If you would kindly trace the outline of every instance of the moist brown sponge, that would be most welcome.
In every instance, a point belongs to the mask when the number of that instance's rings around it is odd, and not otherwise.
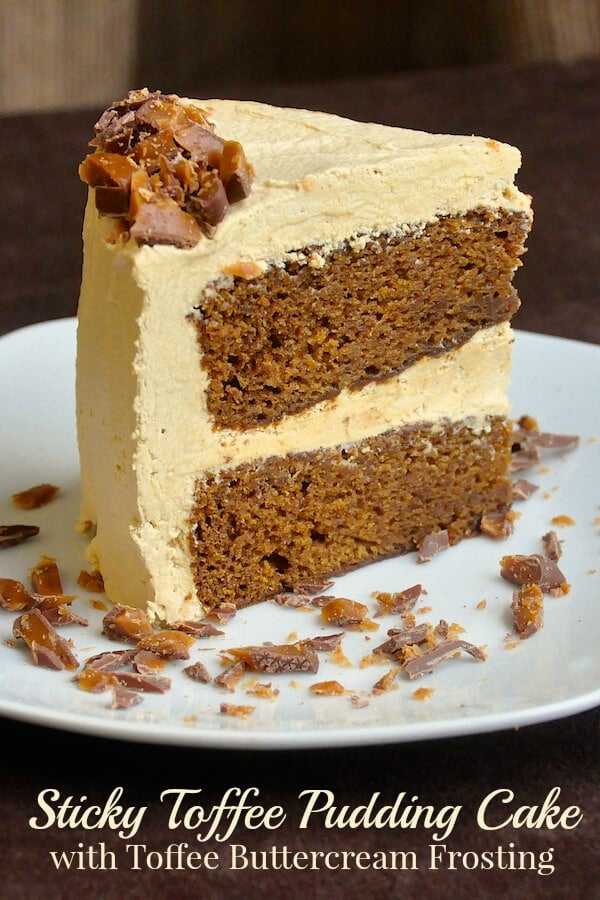
[[[243,607],[310,577],[338,574],[370,561],[417,548],[428,534],[447,528],[452,543],[477,532],[482,514],[509,508],[512,490],[507,476],[512,430],[503,417],[490,418],[487,432],[472,431],[465,423],[454,423],[435,428],[425,424],[387,433],[353,444],[246,464],[197,481],[191,524],[192,569],[199,599],[211,609],[227,601]]]
[[[525,214],[506,211],[477,210],[464,216],[448,216],[430,224],[416,234],[372,239],[360,250],[347,245],[329,255],[321,269],[300,261],[273,268],[254,280],[235,278],[229,287],[214,286],[202,295],[201,303],[193,315],[203,356],[202,363],[209,376],[207,406],[218,428],[242,429],[265,425],[335,395],[343,388],[357,388],[374,379],[382,379],[401,371],[422,357],[438,355],[464,343],[479,329],[510,319],[520,304],[511,283],[530,223]]]

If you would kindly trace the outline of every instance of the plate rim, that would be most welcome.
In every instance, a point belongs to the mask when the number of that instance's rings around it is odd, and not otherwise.
[[[194,726],[168,725],[151,726],[147,723],[131,721],[105,720],[95,715],[81,716],[26,706],[0,698],[0,715],[23,723],[111,740],[117,740],[135,743],[237,750],[278,750],[321,749],[421,742],[504,731],[556,721],[593,710],[600,705],[600,688],[575,697],[567,703],[563,702],[550,703],[517,711],[435,721],[360,728],[355,725],[330,731],[312,729],[299,732],[284,732],[241,729],[213,729],[209,731],[195,730]]]

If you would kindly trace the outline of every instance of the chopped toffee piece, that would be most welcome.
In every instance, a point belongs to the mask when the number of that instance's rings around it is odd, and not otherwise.
[[[544,555],[554,562],[558,562],[562,555],[562,550],[561,543],[555,531],[551,530],[542,536],[542,541],[544,549]]]
[[[37,564],[31,571],[31,581],[34,592],[42,596],[55,595],[63,595],[62,583],[56,560],[50,557],[43,556]]]
[[[175,659],[188,659],[190,648],[194,642],[195,638],[191,635],[179,630],[171,630],[169,629],[156,632],[140,638],[138,645],[141,649],[150,651],[164,658]]]
[[[202,621],[194,621],[186,620],[173,623],[170,627],[172,630],[185,632],[196,637],[208,637],[219,636],[225,633],[221,630],[216,628],[213,624]]]
[[[118,604],[103,617],[103,633],[110,639],[136,643],[143,638],[153,633],[152,626],[145,611],[131,607]]]
[[[373,685],[372,692],[375,695],[381,694],[391,690],[398,673],[398,668],[394,669],[391,669],[385,674]]]
[[[240,718],[245,718],[251,715],[255,711],[255,707],[250,705],[239,705],[227,703],[221,703],[220,708],[221,715],[222,714]]]
[[[293,585],[293,593],[311,596],[319,594],[333,586],[334,582],[333,580],[315,578],[313,579],[306,579]]]
[[[529,438],[538,446],[544,449],[566,451],[574,449],[579,446],[580,438],[576,435],[557,434],[545,432],[528,431]]]
[[[276,594],[275,594],[268,598],[270,602],[280,606],[287,606],[291,608],[299,608],[307,605],[308,601],[307,595],[303,594],[285,592]]]
[[[22,638],[29,647],[34,664],[56,669],[76,669],[79,664],[67,641],[58,634],[53,626],[39,609],[32,609],[18,617],[13,624],[13,633],[15,637]]]
[[[248,689],[247,692],[250,695],[259,697],[264,699],[275,700],[280,692],[278,688],[273,688],[271,683],[262,683],[258,682]]]
[[[514,473],[529,469],[541,461],[541,453],[537,447],[532,446],[523,449],[519,448],[512,450],[509,466],[509,472]]]
[[[0,549],[15,546],[39,534],[39,526],[15,524],[16,525],[0,525]]]
[[[345,654],[342,649],[341,644],[339,644],[330,651],[331,655],[331,659],[336,665],[348,667],[352,667],[353,664]],[[308,646],[310,642],[307,642],[306,645]]]
[[[465,633],[465,628],[455,622],[449,624],[442,620],[441,620],[438,626],[436,626],[434,630],[436,634],[441,634],[443,633],[441,629],[446,629],[446,637],[450,639],[455,639],[461,634]]]
[[[78,672],[74,679],[82,690],[97,693],[107,691],[116,684],[115,680],[110,672],[90,667],[84,667],[82,671]]]
[[[222,267],[221,272],[226,275],[246,281],[250,281],[260,276],[264,270],[257,262],[246,260],[239,260],[236,262]]]
[[[449,536],[447,530],[443,530],[426,536],[419,547],[419,552],[417,558],[417,563],[423,563],[428,562],[439,552],[449,547]]]
[[[570,516],[563,514],[555,516],[551,519],[551,524],[561,527],[565,527],[572,526],[576,524],[575,520]]]
[[[22,509],[36,509],[45,505],[51,501],[59,490],[57,486],[45,483],[37,485],[25,490],[12,495],[12,500],[14,505]]]
[[[540,586],[536,584],[528,584],[514,591],[511,606],[514,629],[521,639],[526,639],[543,627],[543,592]]]
[[[155,693],[166,693],[171,688],[171,679],[167,677],[158,675],[116,670],[111,676],[120,685],[131,690]]]
[[[165,658],[160,656],[154,652],[144,649],[139,649],[134,655],[131,660],[132,666],[135,672],[146,675],[151,674],[155,674],[165,666]]]
[[[356,601],[344,598],[334,598],[321,608],[321,615],[325,622],[342,627],[351,627],[361,625],[364,621],[368,612],[368,607]]]
[[[37,608],[44,614],[50,623],[56,627],[64,626],[73,624],[87,627],[89,621],[73,612],[69,607],[69,603],[75,598],[70,596],[61,596],[50,598],[44,598],[37,604]],[[46,600],[58,601],[56,605],[46,607],[43,602]],[[62,603],[59,601],[68,601]]]
[[[227,649],[226,654],[236,660],[242,662],[246,668],[252,671],[274,674],[294,672],[318,672],[319,664],[317,655],[314,651],[307,649],[304,643],[296,643],[294,644],[249,646],[239,648]]]
[[[429,629],[427,624],[424,623],[403,629],[391,629],[388,631],[389,639],[374,649],[375,654],[385,655],[394,657],[404,646],[421,643],[427,639]]]
[[[350,701],[353,706],[357,708],[363,708],[369,705],[369,701],[365,698],[361,697],[357,694],[351,695]]]
[[[5,609],[13,611],[21,611],[33,608],[36,604],[35,598],[30,595],[24,584],[13,579],[5,578],[0,578],[0,606]]]
[[[521,586],[534,584],[539,586],[544,592],[563,587],[566,583],[565,577],[554,561],[548,557],[540,554],[533,554],[528,556],[522,555],[505,556],[500,560],[501,574],[507,581]]]
[[[113,709],[127,709],[142,702],[142,698],[139,693],[123,687],[122,685],[116,684],[112,686],[113,699],[111,705]]]
[[[397,614],[398,613],[403,614],[409,612],[413,609],[423,590],[422,584],[416,584],[411,587],[399,592],[390,593],[377,591],[373,595],[378,604],[380,609],[377,615]]]
[[[239,141],[224,140],[214,133],[214,127],[199,108],[183,102],[176,96],[142,90],[131,91],[125,99],[112,104],[101,116],[95,126],[95,136],[89,144],[95,148],[79,166],[80,178],[94,189],[96,208],[100,214],[123,223],[137,244],[168,244],[181,248],[193,248],[204,236],[212,238],[218,225],[224,218],[230,205],[240,202],[250,194],[254,172]]]
[[[246,198],[250,193],[252,182],[252,171],[248,164],[241,143],[234,141],[226,141],[223,146],[219,168],[219,172],[229,203],[234,203]]]
[[[346,693],[345,689],[337,680],[322,681],[324,682],[313,683],[310,687],[310,692],[316,695],[325,696],[338,696]]]
[[[528,500],[539,488],[539,486],[530,482],[525,479],[518,479],[513,484],[513,495],[515,499],[524,500]]]
[[[92,608],[101,611],[106,612],[110,607],[103,600],[97,599],[90,599],[88,602]]]
[[[345,635],[343,632],[329,635],[318,636],[303,641],[304,646],[311,650],[318,652],[325,651],[332,651],[338,648]]]
[[[486,535],[495,539],[504,539],[510,536],[514,530],[513,520],[509,511],[496,511],[485,514],[481,517],[480,528],[481,532]]]
[[[38,609],[46,615],[50,612],[54,612],[69,606],[75,598],[75,595],[66,595],[62,594],[54,595],[40,595],[36,594],[34,597]]]
[[[226,623],[237,614],[237,607],[232,603],[222,603],[210,611],[210,616],[215,618],[222,623]]]
[[[434,629],[436,635],[444,639],[448,638],[450,627],[447,621],[443,619],[441,619]]]
[[[320,594],[310,598],[310,606],[318,608],[321,608],[335,598],[332,594]]]
[[[127,691],[165,694],[171,687],[171,680],[163,676],[158,676],[152,672],[110,671],[99,669],[92,666],[86,666],[75,678],[81,688],[88,691],[100,692],[113,688],[122,688]]]
[[[436,647],[419,655],[413,656],[402,662],[402,667],[411,679],[420,677],[433,671],[435,667],[464,650],[476,659],[481,661],[485,660],[485,653],[479,648],[463,640],[447,640]]]
[[[118,668],[130,663],[139,651],[136,649],[125,649],[119,650],[102,652],[87,659],[84,664],[85,669],[93,669],[102,672],[111,672]]]
[[[195,246],[202,236],[202,230],[193,217],[181,209],[171,197],[164,195],[156,195],[148,193],[144,198],[144,202],[139,203],[135,217],[130,229],[131,237],[136,240],[138,244],[168,244],[181,248],[190,248]]]
[[[104,583],[101,573],[97,571],[89,572],[85,570],[82,570],[77,579],[77,584],[85,590],[95,593],[104,593]]]
[[[512,450],[511,471],[516,471],[527,468],[541,460],[541,450],[547,450],[566,451],[574,449],[579,445],[579,437],[574,435],[563,435],[540,431],[535,427],[530,427],[530,421],[522,417],[519,421],[519,426],[512,434]],[[521,423],[525,422],[525,426]]]
[[[53,649],[41,644],[33,643],[30,649],[32,661],[35,665],[55,670],[61,670],[65,667],[61,658]]]
[[[232,692],[234,691],[237,684],[243,675],[245,674],[246,668],[242,661],[238,661],[227,667],[222,673],[215,677],[214,682],[218,687],[222,687]]]
[[[523,414],[518,420],[517,425],[518,423],[519,428],[525,430],[525,431],[538,430],[538,424],[536,419],[528,414]]]
[[[209,683],[211,680],[211,676],[206,666],[202,662],[198,661],[183,668],[183,673],[192,680],[203,683]]]
[[[435,688],[428,688],[422,687],[415,690],[412,694],[413,698],[419,701],[423,701],[429,698],[434,692]]]

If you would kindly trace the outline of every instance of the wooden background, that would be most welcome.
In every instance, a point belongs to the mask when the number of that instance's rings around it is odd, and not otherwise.
[[[238,85],[317,81],[353,76],[391,74],[402,71],[503,62],[573,61],[600,55],[600,0],[341,0],[203,0],[0,0],[0,113],[102,106],[126,93],[129,88],[142,86],[198,96],[235,94]]]

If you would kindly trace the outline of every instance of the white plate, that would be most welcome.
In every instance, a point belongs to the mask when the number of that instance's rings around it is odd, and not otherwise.
[[[128,710],[112,710],[109,695],[86,693],[73,684],[71,674],[34,667],[23,644],[10,646],[14,614],[0,610],[0,714],[38,724],[134,741],[236,748],[285,748],[401,742],[488,731],[550,720],[588,709],[600,703],[600,589],[598,472],[600,468],[597,389],[600,382],[600,347],[550,337],[517,333],[512,395],[513,415],[532,414],[543,430],[581,435],[580,448],[567,454],[547,454],[540,469],[524,475],[541,487],[531,500],[515,505],[521,515],[509,540],[499,542],[482,536],[464,542],[423,565],[417,565],[413,554],[377,563],[338,579],[333,592],[366,603],[375,611],[372,590],[400,590],[420,581],[428,591],[417,620],[459,622],[465,629],[464,639],[488,648],[485,663],[462,655],[415,682],[400,674],[392,691],[373,697],[369,689],[391,667],[387,664],[359,666],[395,622],[394,617],[376,618],[380,631],[347,633],[342,646],[351,665],[342,666],[323,653],[318,675],[262,677],[280,690],[275,700],[249,696],[247,679],[232,693],[191,681],[179,671],[185,663],[167,663],[174,684],[166,695],[144,695],[143,703]],[[28,582],[28,571],[43,554],[57,558],[66,591],[79,594],[72,609],[89,619],[89,627],[68,626],[62,633],[72,639],[79,659],[116,645],[101,637],[101,612],[90,605],[99,596],[84,593],[75,583],[84,561],[85,540],[73,530],[78,506],[78,466],[74,418],[75,321],[71,319],[33,325],[0,339],[0,523],[28,522],[40,525],[41,535],[19,546],[0,551],[0,575]],[[556,516],[570,516],[576,524],[556,528],[564,542],[560,566],[572,588],[568,596],[545,599],[545,627],[528,641],[509,640],[511,587],[498,573],[502,554],[540,552],[540,538]],[[195,642],[191,658],[203,660],[213,675],[220,671],[219,650],[234,646],[335,632],[321,624],[318,610],[300,611],[265,603],[240,613],[226,627],[226,636]],[[41,510],[24,512],[13,508],[11,494],[41,482],[53,482],[62,488],[54,501]],[[349,692],[341,697],[317,697],[308,692],[311,681],[337,679]],[[243,720],[220,713],[221,702],[255,706],[253,714]],[[426,700],[417,700],[412,693],[420,687],[434,688]],[[369,700],[359,709],[351,703],[351,693]]]

